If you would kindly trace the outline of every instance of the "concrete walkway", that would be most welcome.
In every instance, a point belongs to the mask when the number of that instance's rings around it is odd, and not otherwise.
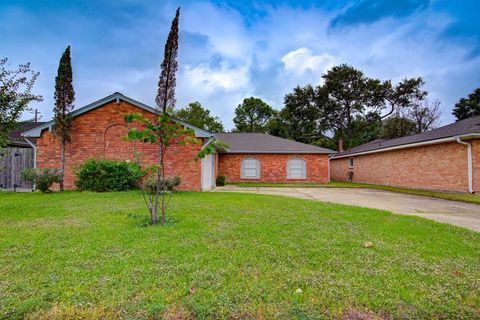
[[[438,221],[468,228],[476,231],[480,231],[480,205],[434,198],[373,189],[347,188],[298,188],[282,187],[278,188],[268,187],[239,187],[229,186],[215,188],[212,192],[238,192],[255,193],[277,195],[337,203],[385,210],[399,214],[414,215]]]

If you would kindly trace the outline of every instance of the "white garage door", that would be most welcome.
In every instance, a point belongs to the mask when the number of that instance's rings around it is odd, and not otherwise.
[[[208,190],[214,187],[214,164],[215,158],[213,154],[209,154],[204,157],[201,161],[201,165],[202,186],[201,184],[202,191]]]

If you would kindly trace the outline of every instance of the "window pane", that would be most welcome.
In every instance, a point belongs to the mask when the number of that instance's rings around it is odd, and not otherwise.
[[[259,161],[255,159],[249,158],[251,159],[246,159],[242,160],[241,165],[241,178],[259,178],[260,174]]]
[[[306,162],[302,159],[295,158],[297,159],[292,159],[288,160],[287,165],[287,178],[290,179],[305,179],[306,177]]]
[[[244,164],[245,168],[249,168],[254,169],[256,168],[256,161],[254,160],[245,160]]]

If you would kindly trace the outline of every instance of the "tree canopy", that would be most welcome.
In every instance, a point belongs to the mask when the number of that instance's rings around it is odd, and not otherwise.
[[[394,133],[390,132],[395,129],[395,124],[405,124],[405,121],[398,121],[398,117],[416,123],[412,130],[416,133],[417,128],[422,131],[432,128],[438,118],[438,105],[434,111],[431,106],[422,104],[428,93],[423,89],[424,81],[420,78],[404,79],[395,85],[389,80],[382,81],[378,79],[365,76],[363,72],[345,64],[331,68],[323,77],[324,83],[316,87],[309,85],[294,88],[293,92],[286,95],[284,108],[269,122],[269,132],[273,134],[303,142],[332,148],[341,137],[348,148],[382,137],[382,127],[384,123],[388,125],[389,136],[395,136],[403,134],[409,134],[411,130],[406,131],[401,128]],[[386,120],[396,116],[395,120]]]
[[[195,126],[213,133],[218,133],[224,131],[224,126],[219,118],[211,115],[209,109],[203,108],[200,102],[192,102],[185,107],[178,110],[174,111],[174,115],[179,118]]]
[[[242,104],[238,105],[235,111],[235,116],[233,120],[235,127],[234,131],[239,132],[268,132],[269,128],[268,124],[270,119],[276,114],[276,111],[269,105],[260,99],[255,97],[251,97],[243,100]]]
[[[23,64],[14,69],[8,68],[8,59],[4,58],[0,60],[0,148],[5,147],[9,141],[9,134],[17,125],[21,115],[25,111],[29,108],[29,104],[34,101],[42,101],[42,97],[32,93],[33,87],[40,73],[32,71],[29,63]]]
[[[467,98],[461,98],[454,106],[452,114],[456,117],[457,121],[480,115],[480,88],[476,88],[473,92],[469,94]]]

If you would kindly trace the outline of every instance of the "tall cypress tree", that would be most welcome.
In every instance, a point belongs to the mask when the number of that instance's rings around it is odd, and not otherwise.
[[[57,75],[55,81],[55,92],[54,97],[55,101],[54,112],[54,133],[59,140],[61,145],[61,175],[60,190],[64,191],[65,150],[65,146],[71,139],[70,132],[72,120],[70,113],[74,109],[75,94],[73,86],[73,80],[70,50],[70,45],[65,50],[60,60]]]
[[[176,102],[175,98],[176,76],[176,72],[178,68],[177,58],[178,52],[178,38],[180,7],[177,7],[176,14],[172,22],[170,31],[165,45],[164,54],[164,59],[161,65],[161,72],[158,83],[158,89],[156,99],[156,103],[158,108],[161,112],[165,113],[168,107],[174,108]]]

